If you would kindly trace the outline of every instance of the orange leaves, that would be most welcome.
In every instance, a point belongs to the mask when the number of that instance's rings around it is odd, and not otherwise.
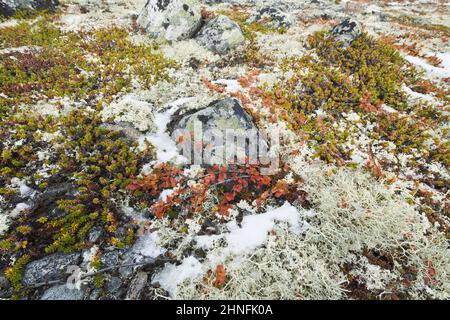
[[[289,193],[289,190],[286,181],[282,180],[281,180],[276,183],[276,185],[272,188],[272,192],[276,198],[279,198],[288,193]]]
[[[369,91],[366,91],[361,98],[360,103],[360,108],[369,113],[374,113],[378,112],[378,108],[377,108],[371,104],[371,100],[370,93]]]
[[[255,201],[260,205],[272,198],[290,200],[298,197],[297,188],[282,180],[287,171],[283,170],[273,177],[260,174],[260,166],[247,164],[243,165],[216,165],[206,168],[195,177],[189,177],[179,168],[164,163],[156,166],[150,174],[138,180],[134,180],[127,188],[140,198],[140,204],[147,204],[157,218],[162,218],[169,213],[174,214],[182,210],[191,214],[200,213],[204,208],[204,203],[211,194],[213,199],[218,199],[217,211],[220,215],[227,216],[233,204],[243,200],[251,202]],[[161,193],[168,189],[172,189],[171,194],[160,200]]]
[[[221,93],[225,92],[225,88],[223,86],[217,85],[206,79],[202,79],[202,81],[209,90],[214,91],[220,93]]]
[[[378,180],[384,177],[384,175],[381,166],[378,161],[374,156],[372,152],[369,152],[368,155],[369,158],[367,162],[366,163],[366,168],[370,170]]]
[[[214,285],[215,287],[220,288],[223,286],[226,281],[226,274],[224,266],[221,264],[220,264],[216,266],[215,274],[216,274]]]

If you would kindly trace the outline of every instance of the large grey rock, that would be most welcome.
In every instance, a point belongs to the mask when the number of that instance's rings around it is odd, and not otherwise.
[[[291,15],[287,13],[276,7],[269,6],[258,9],[255,14],[250,17],[248,22],[253,22],[264,23],[268,24],[271,28],[289,28],[293,23],[293,19]]]
[[[81,255],[80,253],[74,253],[68,254],[56,253],[39,260],[34,261],[30,263],[26,266],[23,279],[23,283],[26,285],[32,285],[36,283],[44,282],[61,279],[64,279],[65,276],[68,276],[67,272],[67,268],[72,265],[78,265]]]
[[[86,293],[83,289],[77,290],[79,289],[69,289],[65,284],[63,285],[54,286],[45,291],[42,297],[41,296],[41,300],[83,300],[85,297]]]
[[[0,16],[11,16],[15,14],[19,10],[47,10],[51,11],[55,10],[60,1],[56,0],[0,0]]]
[[[122,291],[123,282],[122,281],[119,277],[109,277],[105,282],[105,288],[107,292],[108,296],[117,298],[121,295]]]
[[[228,52],[246,41],[239,25],[226,16],[221,15],[212,19],[204,26],[202,28],[196,38],[198,42],[215,53],[223,54]]]
[[[192,111],[185,114],[175,114],[173,121],[169,126],[173,139],[181,136],[186,137],[177,145],[184,157],[191,160],[196,164],[218,164],[235,163],[234,153],[239,162],[245,161],[247,156],[254,160],[257,156],[256,152],[257,144],[263,141],[257,139],[258,132],[257,128],[253,122],[252,118],[236,99],[228,98],[215,101],[203,109],[196,111]]]
[[[201,123],[203,131],[217,129],[222,131],[227,130],[231,130],[245,132],[256,128],[253,122],[252,118],[236,99],[230,98],[226,98],[224,99],[215,101],[203,109],[192,111],[182,115],[176,114],[174,116],[174,123],[169,124],[169,130],[186,130],[193,131],[195,122]]]
[[[137,23],[153,38],[161,40],[174,41],[190,38],[195,34],[201,25],[202,20],[200,10],[200,3],[196,0],[148,0],[144,8],[138,18]]]
[[[355,20],[348,18],[341,23],[337,25],[332,29],[332,33],[335,39],[341,41],[344,46],[348,46],[357,38],[361,35],[362,29],[360,23]]]

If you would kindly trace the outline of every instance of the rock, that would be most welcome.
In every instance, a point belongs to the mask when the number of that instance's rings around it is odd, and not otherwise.
[[[30,263],[26,266],[23,279],[23,283],[26,285],[31,285],[36,283],[50,281],[54,280],[63,279],[66,274],[67,268],[72,265],[78,265],[81,257],[81,253],[75,253],[67,254],[57,253],[48,256],[39,260],[34,261]]]
[[[98,288],[97,288],[93,290],[92,291],[89,297],[89,300],[99,300],[102,294],[102,290]]]
[[[7,290],[10,286],[10,284],[7,278],[2,275],[0,275],[0,291]]]
[[[185,139],[177,145],[182,151],[183,155],[189,159],[193,159],[197,165],[200,155],[202,163],[210,165],[215,164],[235,163],[235,158],[233,154],[239,155],[237,159],[241,162],[245,161],[245,157],[249,156],[252,160],[256,158],[256,144],[262,142],[257,139],[258,130],[253,122],[252,118],[236,99],[230,98],[215,101],[206,107],[200,110],[195,110],[182,115],[174,114],[173,123],[169,123],[169,130],[172,130],[172,137],[185,136],[190,136],[190,139]],[[202,150],[191,146],[198,146],[199,139],[203,139],[200,145],[205,146]]]
[[[121,296],[122,292],[122,287],[123,283],[121,279],[118,277],[111,277],[105,281],[105,288],[108,294],[108,296],[116,298],[118,298]]]
[[[335,39],[341,41],[345,46],[349,46],[353,41],[361,35],[362,31],[361,25],[356,21],[352,19],[348,18],[341,23],[337,25],[332,29],[332,33]]]
[[[115,251],[107,252],[101,255],[100,260],[102,267],[106,267],[117,266],[119,263],[119,254],[117,250],[113,250]]]
[[[199,2],[195,0],[149,0],[140,14],[137,20],[137,23],[148,32],[151,37],[157,39],[164,39],[170,42],[186,39],[191,37],[197,32],[201,25],[202,21]]]
[[[256,13],[249,18],[248,22],[253,22],[266,23],[272,28],[288,28],[292,25],[293,21],[292,16],[276,7],[264,7],[259,9]]]
[[[198,42],[215,53],[222,54],[226,53],[241,44],[244,43],[245,39],[239,25],[226,16],[220,15],[208,22],[200,31],[196,38]]]
[[[19,10],[27,11],[28,10],[43,10],[54,11],[59,4],[59,0],[0,0],[0,16],[12,16]]]
[[[92,243],[97,243],[97,241],[99,241],[103,233],[103,232],[102,228],[98,227],[95,227],[91,229],[88,234],[88,241]]]
[[[169,124],[169,130],[187,130],[192,131],[195,122],[200,122],[203,126],[203,131],[217,129],[223,131],[227,129],[244,132],[256,128],[253,122],[252,118],[236,99],[230,98],[225,98],[225,99],[213,101],[210,105],[202,109],[193,111],[186,114],[180,115],[176,113],[174,116],[174,123]]]
[[[42,297],[41,296],[41,300],[83,300],[85,297],[86,293],[83,289],[77,290],[79,289],[69,289],[66,284],[62,285],[54,286],[45,291]]]
[[[126,296],[126,300],[139,300],[141,297],[144,289],[147,283],[148,277],[147,273],[140,271],[135,276],[132,280],[130,284],[130,286]]]

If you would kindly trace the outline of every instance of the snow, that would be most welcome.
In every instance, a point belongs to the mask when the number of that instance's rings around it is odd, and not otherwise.
[[[159,196],[159,200],[163,201],[164,203],[167,199],[167,197],[171,195],[172,193],[173,195],[174,189],[165,189],[167,190],[163,190]]]
[[[228,91],[231,92],[238,92],[242,90],[243,89],[242,87],[237,80],[231,79],[219,79],[211,82],[214,84],[222,85],[226,86]]]
[[[145,141],[148,141],[155,147],[157,160],[152,164],[173,161],[177,164],[183,164],[188,160],[179,154],[176,142],[172,139],[167,131],[167,126],[172,116],[179,108],[181,106],[195,98],[193,97],[185,97],[169,103],[165,107],[170,109],[154,115],[154,122],[157,127],[156,133],[149,134],[140,139],[140,146],[145,146]]]
[[[165,253],[166,250],[158,245],[158,236],[156,232],[151,232],[153,233],[148,233],[138,239],[138,240],[133,247],[133,251],[138,253],[145,257],[154,258],[155,258],[164,253]]]
[[[427,74],[432,77],[442,78],[446,78],[450,77],[450,54],[440,54],[438,55],[442,60],[442,66],[444,67],[436,67],[429,64],[424,61],[420,58],[408,55],[404,58],[411,63],[424,69]]]
[[[173,264],[167,264],[161,273],[157,274],[152,280],[152,284],[158,284],[169,293],[170,297],[176,297],[176,292],[177,286],[184,281],[188,279],[195,279],[202,276],[204,273],[203,265],[193,256],[188,256],[190,257],[185,258],[181,264],[177,266]]]
[[[402,88],[403,90],[410,98],[415,99],[421,100],[435,104],[437,102],[435,98],[432,96],[428,94],[424,94],[417,92],[414,91],[404,84]]]
[[[28,186],[23,182],[21,182],[19,186],[19,190],[22,197],[28,197],[33,194],[34,190]]]
[[[261,214],[250,215],[244,217],[240,228],[235,221],[231,222],[227,224],[230,233],[225,236],[228,244],[227,250],[231,253],[237,255],[250,252],[254,249],[262,245],[267,241],[269,233],[274,227],[276,221],[281,222],[287,222],[294,233],[300,234],[306,231],[308,227],[306,223],[300,224],[299,219],[300,215],[297,209],[287,202],[283,206],[268,212]]]

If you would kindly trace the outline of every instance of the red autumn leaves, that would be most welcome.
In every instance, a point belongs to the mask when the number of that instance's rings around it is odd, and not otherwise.
[[[287,171],[283,171],[272,177],[261,174],[259,167],[255,165],[216,165],[206,168],[194,177],[190,177],[180,169],[169,164],[164,163],[155,167],[153,171],[143,178],[134,180],[127,188],[140,198],[141,202],[149,206],[157,218],[161,218],[170,213],[178,212],[182,209],[187,210],[189,215],[201,212],[209,194],[213,193],[213,198],[218,200],[216,209],[219,214],[227,216],[232,205],[242,200],[252,202],[256,199],[256,204],[260,206],[272,198],[290,200],[298,196],[297,183],[289,184],[283,179]],[[158,198],[162,191],[173,188],[172,193],[163,200]]]

